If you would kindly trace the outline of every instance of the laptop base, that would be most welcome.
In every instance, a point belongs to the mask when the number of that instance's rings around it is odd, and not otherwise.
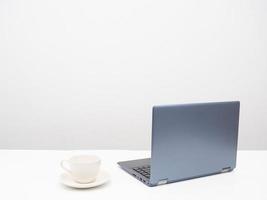
[[[232,168],[225,168],[220,171],[215,172],[201,175],[197,176],[189,177],[182,179],[170,181],[165,181],[163,180],[157,184],[152,184],[150,183],[150,179],[140,173],[135,170],[135,168],[141,168],[144,166],[150,166],[150,158],[145,158],[147,159],[142,159],[126,161],[118,162],[118,164],[121,168],[132,176],[146,185],[150,187],[156,186],[164,184],[178,182],[193,179],[210,176],[213,175],[230,172],[234,171],[233,170]]]

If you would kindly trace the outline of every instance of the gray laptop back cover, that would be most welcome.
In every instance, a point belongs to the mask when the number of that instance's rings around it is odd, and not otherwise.
[[[236,164],[237,140],[238,134],[239,112],[239,102],[234,102],[209,103],[195,104],[176,105],[162,106],[153,106],[153,113],[152,140],[151,165],[151,171],[150,184],[155,185],[161,182],[171,182],[198,177],[221,172],[225,168],[232,170]]]

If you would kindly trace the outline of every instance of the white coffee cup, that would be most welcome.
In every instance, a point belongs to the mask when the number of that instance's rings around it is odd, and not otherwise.
[[[100,167],[101,161],[98,156],[88,155],[76,155],[78,156],[74,156],[67,160],[62,160],[61,163],[61,167],[70,174],[73,180],[79,183],[87,183],[95,181],[97,175]]]

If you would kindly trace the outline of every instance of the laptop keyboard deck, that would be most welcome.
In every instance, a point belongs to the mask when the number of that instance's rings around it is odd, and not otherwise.
[[[150,178],[150,165],[145,165],[147,166],[135,167],[134,166],[133,170],[147,178]]]

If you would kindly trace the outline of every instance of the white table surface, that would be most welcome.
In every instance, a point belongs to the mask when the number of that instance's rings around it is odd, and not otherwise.
[[[22,200],[26,199],[33,200],[69,199],[76,200],[87,200],[94,199],[98,200],[105,199],[125,199],[129,200],[134,199],[151,199],[155,200],[160,199],[193,199],[201,199],[205,200],[212,199],[224,199],[258,199],[267,200],[267,151],[239,151],[238,154],[237,168],[232,173],[228,173],[201,178],[154,187],[148,187],[132,177],[118,167],[116,163],[120,161],[148,157],[150,152],[144,151],[106,150],[89,151],[65,151],[43,150],[0,150],[0,199],[4,200],[11,199]],[[72,189],[64,186],[59,183],[59,175],[63,172],[59,164],[61,160],[80,153],[96,154],[102,158],[102,167],[109,170],[111,177],[111,181],[105,185],[97,188],[84,190]]]

